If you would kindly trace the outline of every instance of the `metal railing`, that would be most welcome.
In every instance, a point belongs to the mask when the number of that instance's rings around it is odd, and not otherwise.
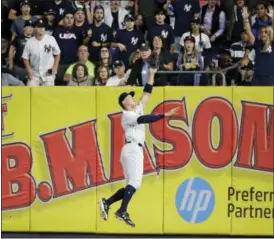
[[[237,62],[231,66],[221,70],[216,71],[212,70],[194,71],[158,71],[157,74],[212,74],[212,85],[215,86],[216,86],[216,77],[219,73],[221,75],[222,79],[222,85],[225,86],[226,86],[226,77],[225,73],[230,70],[233,70],[239,67],[240,66],[240,62]]]

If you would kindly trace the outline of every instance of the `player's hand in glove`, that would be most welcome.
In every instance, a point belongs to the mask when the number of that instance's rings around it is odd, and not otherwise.
[[[176,115],[179,109],[179,107],[175,107],[177,108],[174,108],[170,110],[164,114],[166,118],[167,117],[168,117]]]

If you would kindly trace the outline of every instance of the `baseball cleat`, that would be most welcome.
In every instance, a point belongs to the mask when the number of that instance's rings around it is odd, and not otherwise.
[[[128,213],[126,212],[121,213],[117,212],[115,214],[116,218],[122,221],[123,221],[128,225],[132,227],[135,227],[135,225],[131,220]]]
[[[106,202],[105,198],[101,198],[99,201],[100,212],[101,216],[104,220],[107,220],[108,218],[108,213],[110,208],[109,207]]]

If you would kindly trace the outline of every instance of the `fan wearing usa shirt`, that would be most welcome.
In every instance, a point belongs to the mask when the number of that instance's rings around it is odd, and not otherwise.
[[[155,13],[156,24],[152,25],[148,30],[147,39],[152,46],[153,38],[156,36],[161,36],[162,40],[163,38],[164,49],[173,52],[174,48],[174,37],[173,30],[171,26],[165,23],[166,15],[165,11],[161,9],[158,9]]]
[[[63,26],[58,26],[55,30],[53,34],[60,48],[62,53],[61,54],[60,65],[56,79],[56,84],[59,85],[64,85],[63,78],[65,71],[69,65],[77,61],[77,55],[78,49],[82,42],[82,37],[81,33],[78,29],[74,27],[74,14],[71,12],[66,12],[63,19]]]
[[[132,14],[127,14],[124,20],[126,28],[123,30],[118,30],[118,31],[112,45],[113,48],[118,48],[118,59],[124,62],[124,63],[126,67],[127,68],[129,64],[129,59],[132,53],[136,51],[136,50],[140,48],[141,44],[145,42],[144,35],[142,32],[135,30],[134,25],[135,27],[135,19]]]
[[[88,45],[89,51],[90,57],[89,55],[89,60],[93,62],[93,63],[98,62],[100,53],[100,49],[103,47],[109,47],[110,44],[112,40],[112,31],[110,27],[104,23],[104,9],[101,5],[97,5],[94,9],[94,22],[91,28],[91,30],[89,30],[88,36],[85,40],[85,43],[89,44]]]

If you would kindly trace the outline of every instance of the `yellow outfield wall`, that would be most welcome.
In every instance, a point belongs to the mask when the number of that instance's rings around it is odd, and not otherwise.
[[[135,89],[137,99],[141,97],[143,89],[130,87],[54,87],[50,88],[42,87],[2,87],[2,231],[103,233],[148,234],[203,234],[236,235],[274,235],[274,121],[273,88],[237,87],[155,87],[145,113],[163,113],[174,107],[180,107],[177,115],[146,126],[146,143],[144,149],[144,176],[142,185],[133,198],[128,209],[132,219],[136,224],[135,228],[128,227],[113,216],[120,203],[111,206],[109,221],[105,221],[100,218],[98,203],[99,198],[109,196],[124,185],[122,166],[120,162],[120,152],[125,140],[120,121],[121,111],[117,99],[121,92]]]

